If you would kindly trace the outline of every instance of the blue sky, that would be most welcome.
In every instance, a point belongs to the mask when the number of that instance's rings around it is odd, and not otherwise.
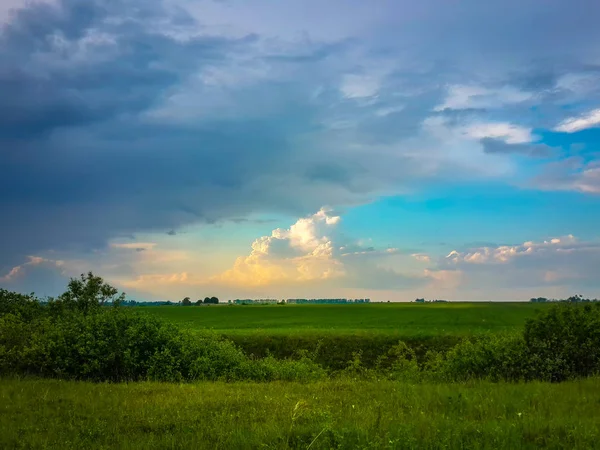
[[[591,0],[421,1],[258,1],[118,0],[111,1],[41,0],[4,0],[0,6],[0,208],[0,287],[47,295],[59,293],[69,277],[92,269],[136,299],[178,299],[184,297],[369,297],[375,300],[410,300],[419,297],[465,300],[515,300],[538,296],[600,295],[600,62],[600,3]]]

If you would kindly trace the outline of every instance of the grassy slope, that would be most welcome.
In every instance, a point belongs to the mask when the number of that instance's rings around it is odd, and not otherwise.
[[[307,448],[313,441],[312,448],[488,448],[492,449],[541,448],[591,449],[600,447],[600,379],[590,379],[554,385],[537,383],[511,385],[480,382],[469,385],[411,385],[388,382],[332,381],[313,384],[278,383],[264,384],[236,384],[209,383],[180,385],[163,383],[103,384],[72,382],[0,379],[0,448],[110,448],[133,449],[147,448],[234,449],[257,448]]]
[[[519,329],[528,318],[547,305],[523,303],[462,303],[434,304],[390,303],[391,304],[340,305],[226,306],[179,307],[175,306],[146,307],[139,309],[190,329],[210,328],[227,335],[239,335],[261,333],[273,335],[280,334],[332,333],[337,334],[351,334],[370,333],[391,334],[407,337],[448,335],[461,336],[489,331],[502,331]]]

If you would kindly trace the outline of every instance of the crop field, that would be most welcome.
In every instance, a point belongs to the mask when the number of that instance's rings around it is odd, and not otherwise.
[[[224,335],[243,335],[261,333],[280,335],[315,333],[320,334],[355,334],[376,333],[405,337],[466,336],[485,332],[508,331],[520,329],[528,318],[534,317],[537,311],[544,309],[548,305],[531,303],[489,303],[466,302],[462,303],[435,303],[427,304],[405,303],[358,304],[354,305],[262,305],[174,306],[162,306],[139,308],[145,312],[154,315],[188,329],[212,329]]]
[[[312,353],[319,364],[329,369],[339,370],[346,366],[356,353],[360,353],[363,363],[371,367],[380,355],[387,351],[401,340],[409,344],[421,358],[430,350],[445,351],[466,337],[487,334],[519,332],[527,320],[549,305],[530,303],[466,303],[433,303],[427,304],[405,303],[341,305],[277,305],[162,306],[137,308],[145,313],[155,316],[192,331],[211,330],[232,341],[246,353],[258,357],[270,355],[280,358],[292,358],[302,351]]]
[[[100,384],[46,380],[1,380],[0,388],[0,448],[159,449],[372,449],[504,449],[539,448],[592,449],[600,447],[600,379],[593,378],[558,384],[540,383],[516,384],[477,382],[466,384],[410,384],[385,381],[372,382],[343,380],[312,383],[203,383],[187,384],[157,383]]]

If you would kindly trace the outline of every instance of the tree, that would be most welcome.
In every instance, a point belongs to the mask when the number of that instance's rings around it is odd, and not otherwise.
[[[110,304],[115,307],[119,306],[125,299],[125,293],[118,295],[118,290],[108,284],[99,276],[94,276],[92,272],[88,272],[87,275],[81,274],[80,278],[71,278],[69,282],[67,291],[51,302],[53,307],[73,309],[77,309],[85,313],[90,312],[108,304]]]
[[[209,297],[205,297],[204,301],[202,301],[206,304],[209,304],[210,303],[210,299]]]
[[[196,306],[198,306],[202,305],[203,302],[202,299],[198,299],[195,303]]]
[[[213,296],[213,297],[210,298],[210,303],[214,304],[218,304],[219,302],[218,298]]]
[[[189,297],[185,297],[182,301],[182,306],[191,306],[192,304],[192,303]]]

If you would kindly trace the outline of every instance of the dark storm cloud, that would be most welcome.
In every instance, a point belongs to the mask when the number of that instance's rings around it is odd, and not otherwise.
[[[14,140],[35,138],[59,127],[79,126],[113,118],[119,114],[135,113],[148,107],[167,89],[200,64],[218,59],[237,42],[209,37],[198,38],[182,43],[156,31],[146,22],[157,18],[161,12],[158,2],[108,2],[63,0],[59,8],[43,4],[39,4],[19,11],[11,22],[5,26],[0,41],[0,56],[3,62],[0,68],[0,84],[3,94],[0,103],[0,138],[14,144]],[[133,5],[140,6],[145,5],[141,12],[131,10]],[[179,27],[181,19],[171,21],[170,26]]]
[[[206,67],[226,63],[252,48],[256,39],[250,35],[238,39],[198,36],[199,25],[188,29],[193,21],[179,12],[175,17],[162,9],[159,2],[81,2],[63,0],[57,8],[39,3],[19,11],[2,32],[0,50],[4,64],[0,69],[0,115],[0,164],[4,172],[0,180],[0,206],[6,213],[0,224],[0,269],[5,272],[22,261],[23,256],[48,249],[83,251],[104,246],[107,239],[144,231],[173,231],[183,225],[202,221],[211,223],[265,209],[302,215],[319,208],[323,203],[354,202],[385,181],[384,177],[370,175],[358,161],[342,161],[343,147],[329,155],[313,144],[310,134],[323,129],[319,103],[306,98],[315,85],[305,79],[312,71],[305,69],[298,71],[299,80],[255,82],[251,89],[238,88],[234,103],[219,119],[220,104],[213,104],[204,84],[189,86],[184,91],[183,100],[192,98],[193,113],[207,109],[208,115],[201,118],[179,116],[186,107],[169,105],[169,99]],[[322,51],[312,46],[315,61],[339,47],[325,44]],[[297,144],[295,136],[308,136],[309,140]],[[364,178],[360,184],[353,177],[352,171]]]
[[[243,180],[234,168],[241,163],[235,152],[251,143],[248,136],[232,135],[222,127],[179,134],[176,129],[139,123],[135,116],[158,101],[164,92],[202,65],[219,60],[253,38],[230,39],[203,37],[177,40],[157,31],[159,21],[169,32],[188,23],[184,15],[165,16],[158,2],[83,2],[63,0],[58,7],[39,4],[20,10],[4,28],[0,40],[0,118],[0,166],[3,172],[0,182],[0,205],[5,213],[0,227],[1,267],[15,263],[14,258],[36,250],[62,245],[100,246],[112,234],[126,234],[142,228],[174,227],[204,215],[203,209],[193,205],[204,196],[210,196],[210,189],[201,190],[208,185],[217,190],[235,191]],[[269,144],[259,131],[254,134],[257,146]]]
[[[252,17],[232,8],[230,17],[213,17],[215,23],[237,22],[245,32],[215,33],[210,25],[158,0],[60,0],[57,7],[35,2],[13,15],[0,34],[0,250],[0,274],[21,263],[25,255],[49,249],[88,250],[106,245],[106,240],[145,231],[173,234],[184,224],[237,219],[253,212],[282,212],[302,216],[326,204],[345,205],[371,200],[376,192],[394,193],[399,185],[413,187],[416,178],[437,177],[440,170],[434,154],[424,160],[435,169],[420,171],[421,142],[403,148],[399,141],[420,134],[423,121],[443,100],[446,85],[473,82],[470,73],[493,73],[499,80],[510,80],[518,63],[555,49],[583,54],[595,45],[597,2],[581,2],[588,14],[554,0],[555,13],[542,17],[540,27],[531,26],[540,8],[538,1],[510,2],[517,19],[497,13],[504,3],[469,2],[457,9],[448,2],[428,1],[426,7],[411,2],[391,8],[378,26],[359,35],[357,24],[374,23],[360,15],[340,19],[330,11],[344,10],[344,3],[327,3],[330,14],[320,14],[302,25],[322,37],[324,42],[267,36],[252,34],[254,24],[261,34],[268,28],[296,33],[297,14],[284,15],[287,4],[253,3],[252,8],[279,8],[290,24],[254,23]],[[374,72],[377,86],[370,98],[346,98],[339,92],[342,76]],[[524,82],[546,88],[549,82],[542,80],[554,60],[536,70],[541,81]],[[457,157],[445,170],[460,179],[461,158]],[[371,14],[362,2],[351,2],[366,14]],[[550,45],[542,28],[553,28]],[[346,20],[351,33],[335,27]],[[577,34],[567,28],[579,18]],[[205,68],[215,69],[207,81],[203,77]],[[496,73],[503,66],[510,66],[506,73]],[[411,17],[424,17],[427,26]],[[349,128],[334,128],[346,122]]]

